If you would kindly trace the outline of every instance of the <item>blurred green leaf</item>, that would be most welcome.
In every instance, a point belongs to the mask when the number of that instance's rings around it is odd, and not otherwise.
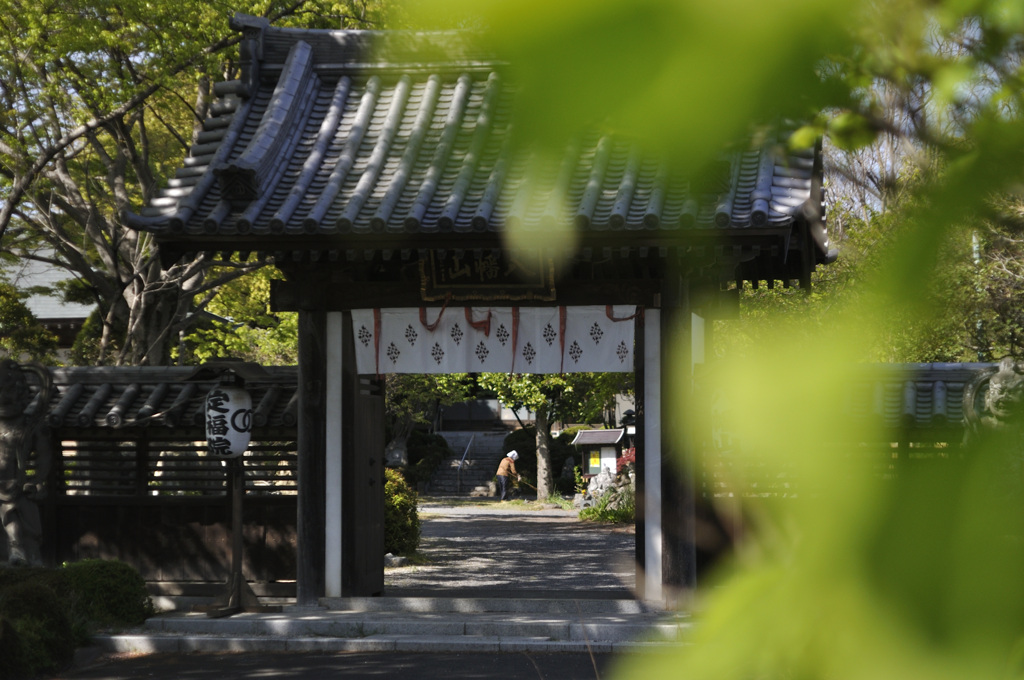
[[[1024,12],[1004,0],[762,3],[743,0],[709,3],[642,0],[636,3],[596,2],[428,2],[423,17],[446,12],[478,17],[483,45],[505,59],[520,91],[514,118],[523,145],[557,154],[583,126],[629,134],[668,157],[681,171],[693,174],[760,125],[791,117],[800,125],[790,144],[808,144],[824,126],[840,148],[863,149],[884,134],[895,148],[910,148],[928,162],[895,164],[892,176],[905,183],[899,210],[885,215],[869,264],[847,286],[858,290],[808,324],[796,312],[767,322],[755,340],[710,373],[698,399],[691,399],[688,374],[665,376],[681,391],[676,403],[717,404],[710,416],[699,408],[676,419],[687,428],[723,428],[739,442],[733,474],[781,475],[794,482],[795,497],[742,499],[751,530],[726,570],[700,591],[692,643],[673,652],[632,658],[619,669],[620,676],[732,679],[1017,677],[1024,654],[1024,570],[1021,473],[1011,471],[1020,442],[990,441],[962,459],[936,460],[935,470],[879,473],[879,449],[837,452],[830,441],[890,442],[899,439],[881,420],[850,416],[850,390],[873,380],[869,367],[880,347],[897,336],[909,351],[943,353],[942,338],[914,343],[930,333],[941,336],[951,309],[936,292],[951,261],[950,248],[979,217],[991,214],[991,197],[1024,181],[1024,131],[1019,49]]]
[[[835,116],[830,120],[828,129],[831,141],[838,147],[845,150],[855,150],[872,144],[876,139],[877,131],[869,120],[864,116],[856,112],[846,111]]]
[[[743,0],[706,3],[647,0],[625,3],[612,0],[549,2],[509,0],[488,3],[428,1],[419,4],[420,20],[429,24],[449,12],[464,15],[476,14],[484,27],[480,44],[507,61],[518,90],[515,119],[523,139],[560,149],[582,126],[599,126],[637,137],[651,148],[670,154],[684,172],[700,168],[730,143],[746,137],[757,122],[775,122],[779,116],[805,116],[821,103],[827,89],[816,70],[820,60],[847,41],[843,27],[849,11],[847,4],[813,0],[761,3]]]

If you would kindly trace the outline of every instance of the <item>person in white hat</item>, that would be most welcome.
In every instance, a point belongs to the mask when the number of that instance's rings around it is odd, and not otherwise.
[[[509,486],[508,484],[510,476],[515,476],[518,480],[519,476],[515,467],[515,462],[519,457],[517,451],[513,450],[507,453],[502,459],[496,474],[500,502],[507,500]]]

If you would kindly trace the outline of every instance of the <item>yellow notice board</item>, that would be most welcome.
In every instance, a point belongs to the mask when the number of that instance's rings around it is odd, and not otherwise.
[[[589,451],[588,468],[588,474],[599,474],[601,471],[601,455],[600,451]]]

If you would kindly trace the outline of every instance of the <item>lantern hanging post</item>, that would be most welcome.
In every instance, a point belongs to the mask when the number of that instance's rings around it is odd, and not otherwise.
[[[193,380],[217,379],[217,384],[206,394],[205,429],[208,455],[222,459],[227,472],[230,501],[231,527],[231,565],[225,591],[207,610],[208,616],[214,618],[224,617],[245,611],[274,611],[280,608],[262,606],[243,575],[243,524],[245,484],[244,469],[244,454],[250,442],[252,423],[252,398],[246,387],[246,375],[253,377],[264,373],[258,365],[222,361],[203,364],[192,376]]]

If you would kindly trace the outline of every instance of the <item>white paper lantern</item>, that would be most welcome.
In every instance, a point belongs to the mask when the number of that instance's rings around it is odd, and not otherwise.
[[[219,458],[234,458],[242,455],[249,445],[252,420],[252,402],[250,394],[243,388],[229,385],[215,387],[206,397],[206,435],[209,453]]]

